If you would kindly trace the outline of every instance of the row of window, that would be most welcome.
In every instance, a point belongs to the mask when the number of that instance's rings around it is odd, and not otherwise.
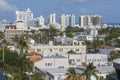
[[[53,50],[58,50],[59,49],[59,52],[63,52],[63,48],[55,48],[53,49],[47,49],[51,52],[53,52]],[[37,49],[37,52],[41,52],[41,49]],[[78,48],[74,50],[76,51],[81,51],[78,49]],[[70,49],[73,50],[75,49]]]
[[[6,31],[6,33],[21,33],[21,31]]]
[[[76,62],[80,62],[81,60],[80,59],[76,59]],[[75,62],[75,59],[70,59],[70,61]]]
[[[88,62],[106,62],[108,60],[106,59],[87,59]]]
[[[45,66],[52,66],[52,63],[45,63]]]

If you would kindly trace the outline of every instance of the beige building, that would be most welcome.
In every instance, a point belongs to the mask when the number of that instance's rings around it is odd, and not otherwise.
[[[16,36],[15,35],[21,36],[19,35],[23,34],[24,30],[18,29],[17,30],[16,25],[6,25],[5,28],[5,40],[10,43],[12,43],[12,38]]]
[[[31,50],[30,48],[30,50],[37,52],[41,54],[45,53],[44,54],[44,55],[47,54],[45,55],[54,54],[61,54],[68,53],[68,51],[72,51],[71,50],[75,52],[75,53],[79,53],[86,54],[86,46],[81,44],[80,43],[75,45],[75,41],[73,44],[74,45],[53,45],[51,41],[49,44],[50,45],[30,45]]]

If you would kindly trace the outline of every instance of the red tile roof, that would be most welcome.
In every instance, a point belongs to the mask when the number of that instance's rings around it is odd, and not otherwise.
[[[108,49],[116,49],[114,48],[116,47],[112,46],[101,45],[101,48]]]
[[[40,56],[40,54],[36,52],[30,52],[25,55],[27,56],[34,56],[32,55]]]
[[[7,25],[6,24],[5,29],[16,29],[16,25]]]

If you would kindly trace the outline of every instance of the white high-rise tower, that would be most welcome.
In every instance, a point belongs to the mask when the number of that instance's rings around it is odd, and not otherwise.
[[[38,19],[39,25],[41,26],[45,25],[45,20],[43,16],[40,16]]]
[[[16,21],[23,21],[26,25],[28,21],[33,19],[33,13],[32,12],[29,8],[25,11],[16,11]]]
[[[92,25],[95,26],[101,26],[102,24],[102,16],[96,15],[84,15],[80,16],[80,26],[84,27]]]
[[[56,14],[54,13],[52,14],[50,14],[49,17],[49,24],[53,24],[56,23]]]
[[[60,17],[60,23],[62,27],[74,26],[75,24],[75,16],[74,15],[62,14]]]

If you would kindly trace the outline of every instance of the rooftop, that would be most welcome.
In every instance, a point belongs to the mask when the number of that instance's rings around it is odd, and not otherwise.
[[[114,70],[113,66],[102,66],[95,68],[101,73],[108,73],[114,71]]]
[[[118,58],[112,61],[115,63],[119,63],[120,65],[120,58]]]
[[[67,58],[61,55],[55,54],[57,55],[53,55],[45,57],[43,58]]]

